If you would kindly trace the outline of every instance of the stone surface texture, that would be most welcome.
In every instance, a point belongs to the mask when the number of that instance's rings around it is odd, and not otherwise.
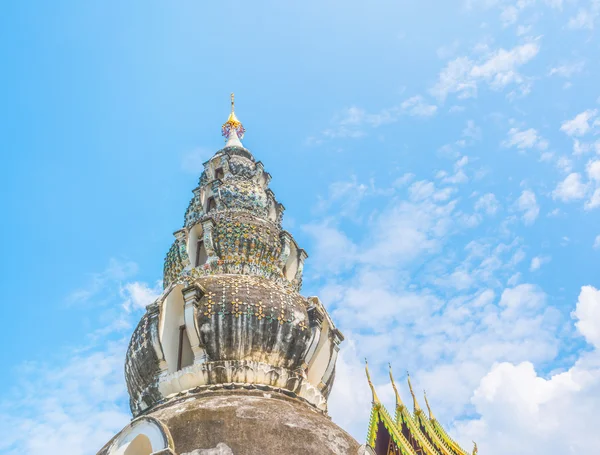
[[[175,447],[178,455],[309,455],[358,455],[360,445],[349,435],[322,413],[295,399],[273,392],[252,391],[242,392],[221,391],[201,393],[176,400],[167,406],[159,407],[148,415],[157,419],[169,429]],[[107,447],[97,455],[108,455]]]

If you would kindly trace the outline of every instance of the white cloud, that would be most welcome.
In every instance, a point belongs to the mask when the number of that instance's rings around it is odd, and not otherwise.
[[[582,182],[580,173],[570,173],[563,181],[559,182],[552,194],[553,198],[566,202],[584,198],[587,191],[587,186]]]
[[[540,269],[542,265],[550,261],[550,258],[547,256],[536,256],[532,258],[530,265],[530,271],[536,271]]]
[[[576,326],[580,333],[584,336],[588,343],[596,347],[596,349],[600,349],[600,291],[592,286],[583,286],[581,289],[575,311],[573,313],[573,317],[577,319]]]
[[[510,84],[526,85],[525,78],[518,73],[518,68],[531,60],[538,54],[540,47],[535,41],[513,47],[511,50],[499,49],[488,54],[477,63],[466,57],[460,57],[450,61],[440,73],[437,81],[430,91],[435,97],[442,101],[446,99],[449,94],[455,93],[459,99],[468,98],[476,96],[479,82],[484,81],[493,89],[497,90],[505,87]]]
[[[600,206],[600,188],[596,188],[592,194],[589,200],[585,202],[584,209],[587,210],[591,210],[596,208]]]
[[[449,184],[459,184],[464,183],[468,181],[468,177],[465,171],[465,167],[468,163],[469,159],[467,155],[460,156],[459,153],[455,153],[453,152],[451,156],[458,159],[454,164],[454,172],[451,174],[445,170],[438,171],[436,174],[436,178],[441,180],[442,183]]]
[[[434,194],[435,190],[435,186],[433,182],[427,181],[418,181],[409,186],[409,194],[411,199],[415,201],[419,201],[424,200],[430,198]]]
[[[593,245],[593,248],[596,249],[600,248],[600,235],[597,235],[595,238]]]
[[[600,434],[589,430],[597,409],[600,405],[600,299],[600,291],[591,286],[583,286],[573,316],[576,320],[575,327],[595,349],[591,352],[582,351],[571,367],[553,372],[549,375],[541,375],[536,372],[533,361],[514,362],[506,361],[495,363],[482,378],[470,398],[478,417],[456,423],[459,440],[476,439],[482,451],[489,454],[518,453],[522,455],[577,453],[600,445]]]
[[[301,226],[303,230],[316,241],[315,253],[311,257],[311,263],[313,271],[320,272],[324,271],[337,272],[349,267],[353,266],[356,260],[356,246],[346,235],[337,228],[331,220],[327,220],[317,223],[312,223]]]
[[[586,171],[589,179],[594,181],[596,182],[600,182],[600,160],[595,160],[593,161],[589,161],[586,166]]]
[[[97,311],[94,316],[99,321],[80,344],[65,352],[54,351],[50,362],[25,362],[11,373],[15,379],[15,387],[0,398],[0,453],[8,455],[57,455],[67,453],[71,455],[90,455],[95,453],[131,420],[128,408],[128,398],[124,381],[123,366],[127,345],[133,324],[137,323],[140,313],[139,309],[152,301],[160,291],[160,282],[154,288],[145,283],[124,281],[136,273],[138,268],[135,263],[111,259],[105,271],[91,275],[90,285],[70,295],[71,302],[84,302]]]
[[[573,155],[578,156],[589,153],[594,152],[597,154],[600,154],[600,141],[591,142],[582,142],[577,139],[573,139]]]
[[[154,302],[162,293],[162,282],[157,282],[155,286],[151,287],[146,283],[136,281],[127,283],[121,287],[120,291],[121,295],[125,300],[123,304],[124,309],[128,312],[134,310],[139,309],[143,310],[148,305]]]
[[[402,116],[407,115],[419,117],[430,117],[435,114],[437,110],[437,106],[427,103],[422,96],[417,95],[403,101],[401,104],[380,110],[379,112],[371,113],[360,107],[354,106],[344,109],[335,115],[331,122],[332,126],[322,131],[321,136],[326,139],[347,138],[360,138],[366,136],[368,128],[376,128],[386,125],[398,122]],[[307,141],[308,144],[318,144],[322,142],[322,138],[310,137]]]
[[[517,22],[519,14],[519,9],[514,5],[510,5],[503,8],[501,13],[500,18],[504,26],[512,25]]]
[[[329,185],[327,198],[320,198],[320,203],[316,206],[315,213],[326,213],[333,210],[343,217],[351,217],[355,219],[359,219],[361,215],[357,214],[357,209],[362,200],[368,196],[376,193],[381,195],[387,192],[376,189],[373,182],[366,184],[358,182],[354,175],[348,180],[334,182]]]
[[[458,57],[448,63],[446,67],[440,72],[438,81],[430,90],[431,94],[442,101],[446,99],[449,94],[456,93],[459,99],[463,99],[476,96],[477,92],[477,82],[470,74],[474,64],[468,57]]]
[[[71,359],[64,365],[28,363],[17,373],[20,388],[0,403],[0,452],[6,455],[61,455],[65,453],[72,455],[90,455],[98,450],[129,422],[131,417],[126,409],[127,397],[124,384],[123,363],[126,341],[108,342],[103,340],[104,345],[101,350],[72,354]]]
[[[570,173],[572,170],[573,166],[573,162],[568,158],[564,156],[562,156],[557,159],[556,163],[556,167],[562,171],[566,173]]]
[[[537,218],[539,214],[539,208],[536,197],[534,192],[530,190],[524,190],[520,196],[517,200],[515,204],[517,210],[522,212],[522,218],[525,224],[529,225],[533,223]]]
[[[428,104],[424,101],[422,97],[417,95],[410,98],[404,101],[401,105],[401,109],[408,113],[409,115],[416,116],[426,117],[431,116],[435,114],[437,110],[437,106]]]
[[[585,62],[581,61],[575,62],[567,63],[551,68],[548,74],[550,76],[556,76],[564,78],[569,78],[575,74],[582,72],[585,66]]]
[[[590,447],[598,446],[600,439],[597,432],[590,431],[590,419],[594,418],[595,410],[600,404],[600,373],[595,355],[581,358],[570,370],[556,373],[547,378],[539,376],[531,362],[512,363],[504,362],[495,364],[481,381],[472,398],[476,410],[481,417],[458,426],[460,430],[478,441],[481,451],[491,455],[507,453],[518,453],[522,455],[536,455],[540,453],[556,454],[585,452]],[[569,415],[568,420],[563,417]]]
[[[532,128],[522,131],[517,128],[511,128],[508,133],[508,138],[501,144],[506,147],[515,147],[520,150],[524,150],[534,148],[541,150],[545,150],[548,146],[548,142],[540,136],[536,130]]]
[[[468,139],[472,143],[481,140],[482,135],[482,131],[480,127],[476,125],[473,120],[467,120],[467,123],[465,127],[462,132],[462,137]]]
[[[414,179],[415,175],[412,173],[406,173],[396,179],[393,183],[394,188],[395,187],[400,187],[404,186],[409,183]]]
[[[476,211],[483,211],[489,215],[494,215],[498,211],[499,207],[499,203],[496,197],[493,193],[486,193],[478,198],[476,202],[474,207]]]
[[[582,136],[589,132],[591,128],[590,121],[597,115],[598,109],[589,109],[581,113],[571,120],[566,121],[562,123],[560,130],[564,132],[570,136]]]
[[[591,30],[595,28],[596,22],[600,14],[600,1],[596,0],[589,0],[589,8],[580,8],[575,16],[571,17],[568,22],[567,27],[571,29],[586,29]]]
[[[80,305],[87,304],[100,293],[105,292],[107,287],[106,284],[109,282],[118,282],[126,279],[137,273],[138,266],[135,262],[129,261],[123,261],[113,258],[111,258],[107,267],[103,272],[91,274],[89,281],[85,286],[72,292],[67,296],[66,300],[68,304],[78,304]]]
[[[471,73],[474,77],[481,77],[489,81],[492,86],[503,87],[512,82],[520,82],[520,77],[515,70],[520,66],[528,62],[538,54],[540,48],[538,44],[534,42],[530,42],[516,47],[510,50],[500,49],[494,53],[485,61],[481,65],[476,65],[472,68]]]

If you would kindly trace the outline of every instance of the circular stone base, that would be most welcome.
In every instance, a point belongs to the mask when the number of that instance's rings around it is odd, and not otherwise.
[[[179,455],[202,455],[206,454],[233,455],[304,455],[308,454],[317,455],[358,455],[360,446],[351,436],[336,425],[324,414],[297,400],[275,392],[264,392],[256,390],[222,390],[205,392],[175,399],[146,414],[157,419],[167,427],[172,437],[175,451]]]

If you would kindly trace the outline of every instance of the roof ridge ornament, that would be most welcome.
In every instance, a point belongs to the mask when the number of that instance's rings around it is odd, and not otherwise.
[[[396,408],[399,408],[404,405],[400,396],[393,378],[392,369],[391,363],[388,363],[389,367],[389,374],[393,389],[395,393],[396,401]]]
[[[377,395],[369,373],[368,365],[368,361],[365,357],[365,370],[368,382],[372,392],[372,400],[374,405],[381,405],[381,403]]]
[[[435,418],[433,414],[429,404],[428,401],[426,392],[424,389],[424,395],[425,401],[428,411],[430,420],[434,420]]]
[[[411,394],[413,399],[413,403],[414,411],[416,412],[421,410],[421,409],[417,401],[417,399],[413,390],[410,378],[410,375],[408,371],[407,372],[407,379],[410,391]]]
[[[222,134],[225,138],[227,142],[225,147],[233,147],[231,146],[243,147],[241,140],[244,136],[245,132],[245,129],[242,124],[238,119],[235,114],[235,97],[234,93],[231,93],[231,111],[227,120],[222,126]]]

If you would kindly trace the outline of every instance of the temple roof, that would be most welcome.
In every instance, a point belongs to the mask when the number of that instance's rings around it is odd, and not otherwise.
[[[409,375],[407,373],[407,379],[413,400],[413,414],[408,410],[401,398],[395,383],[390,366],[390,378],[396,399],[396,407],[395,418],[392,418],[377,396],[366,364],[366,371],[368,382],[372,392],[372,408],[367,440],[367,445],[377,455],[388,455],[392,454],[413,455],[468,455],[468,452],[461,448],[447,433],[434,417],[426,396],[425,399],[429,413],[429,418],[421,409],[416,398]],[[476,444],[472,454],[477,454]]]

